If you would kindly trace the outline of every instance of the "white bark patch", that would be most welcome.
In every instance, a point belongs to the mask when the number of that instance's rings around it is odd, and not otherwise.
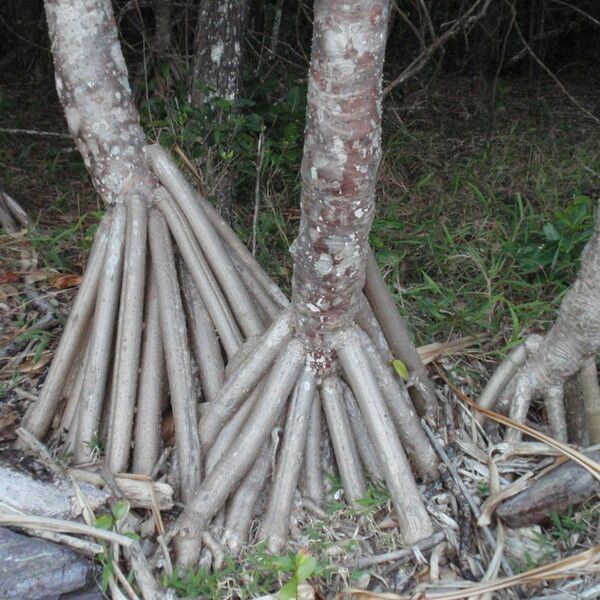
[[[331,257],[327,254],[322,253],[318,259],[315,264],[315,268],[317,272],[320,276],[325,276],[331,272],[333,267],[333,262]]]
[[[212,62],[218,65],[221,63],[221,59],[224,51],[224,47],[223,43],[219,41],[211,47],[211,51],[210,53]]]
[[[341,164],[345,164],[347,160],[347,154],[344,148],[344,144],[343,140],[339,137],[334,137],[333,142],[333,151],[335,155],[336,160]]]
[[[78,136],[81,125],[81,116],[79,112],[76,108],[65,108],[65,115],[69,129],[73,135]]]

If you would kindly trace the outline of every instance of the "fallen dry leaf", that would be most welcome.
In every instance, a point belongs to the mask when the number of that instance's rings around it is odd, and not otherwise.
[[[50,279],[56,275],[56,271],[52,270],[40,269],[35,269],[23,274],[23,281],[29,284],[33,284]]]
[[[0,414],[0,441],[6,441],[16,439],[16,429],[19,418],[16,411],[9,409]]]
[[[68,274],[66,275],[62,275],[55,278],[52,283],[52,286],[57,289],[63,289],[80,286],[83,278],[82,275],[72,274]]]
[[[19,290],[14,286],[8,283],[0,283],[0,300],[3,301],[8,299],[14,297],[18,296]]]
[[[0,284],[9,283],[13,283],[19,281],[20,277],[20,274],[16,272],[12,271],[7,271],[7,272],[0,274]]]

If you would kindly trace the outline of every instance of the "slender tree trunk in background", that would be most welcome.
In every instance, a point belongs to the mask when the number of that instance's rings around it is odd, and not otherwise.
[[[241,79],[243,44],[248,22],[250,0],[201,0],[195,38],[192,68],[191,99],[193,105],[201,107],[204,102],[213,98],[221,98],[227,100],[234,100],[238,98]],[[235,174],[227,162],[220,163],[217,170],[213,164],[214,157],[208,156],[206,160],[209,173],[207,180],[211,193],[218,198],[221,212],[231,222],[235,188]],[[225,118],[221,111],[217,111],[217,120]]]
[[[153,6],[155,27],[154,32],[154,51],[158,54],[159,62],[164,60],[165,54],[171,49],[172,17],[172,5],[171,0],[153,0]]]
[[[281,26],[283,6],[283,0],[277,0],[275,7],[275,11],[272,23],[271,32],[269,42],[269,49],[271,56],[274,56],[276,53],[280,32]]]
[[[200,106],[206,99],[214,96],[230,100],[235,100],[238,96],[241,75],[243,44],[248,18],[249,0],[201,0],[196,31],[192,75],[191,97],[193,105]],[[208,93],[201,89],[200,85],[208,87]]]
[[[254,472],[262,463],[262,451],[274,426],[284,423],[284,434],[258,535],[272,552],[281,552],[287,539],[294,494],[298,484],[303,451],[307,494],[311,494],[322,485],[320,429],[312,407],[321,405],[347,500],[355,504],[366,492],[365,470],[374,481],[384,482],[389,489],[405,541],[411,543],[432,534],[433,525],[421,499],[406,452],[419,475],[425,479],[437,476],[437,461],[405,389],[393,375],[387,363],[390,351],[380,326],[364,298],[365,262],[369,250],[368,237],[375,206],[375,186],[381,151],[381,82],[389,8],[386,0],[321,0],[315,4],[312,57],[309,77],[307,119],[302,173],[301,220],[298,236],[291,249],[294,265],[291,307],[250,350],[205,413],[200,429],[203,447],[211,459],[206,477],[176,525],[180,536],[179,559],[183,565],[194,564],[200,548],[193,543],[210,524],[231,497],[225,523],[246,523],[245,527],[227,528],[224,538],[234,551],[245,539],[253,508],[247,505],[242,516],[235,488],[256,499],[266,482]],[[227,448],[215,434],[221,429],[231,440]],[[364,312],[365,331],[355,324],[360,311]]]

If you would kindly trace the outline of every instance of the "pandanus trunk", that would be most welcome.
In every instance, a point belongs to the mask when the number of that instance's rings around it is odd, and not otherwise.
[[[121,202],[137,192],[147,196],[154,183],[143,161],[144,137],[137,110],[133,104],[126,65],[121,50],[111,4],[108,0],[83,1],[45,0],[45,7],[54,60],[56,85],[60,101],[63,106],[70,131],[92,177],[94,185],[103,200],[109,205]]]
[[[299,234],[291,249],[294,262],[293,291],[292,303],[298,318],[298,330],[310,348],[316,367],[323,371],[330,368],[333,360],[332,349],[335,337],[354,322],[365,278],[365,261],[368,250],[368,236],[374,213],[376,176],[381,154],[381,82],[385,45],[385,31],[388,13],[387,2],[362,1],[358,2],[321,2],[315,8],[312,56],[310,71],[304,153],[301,171],[302,178],[301,219]]]
[[[97,431],[106,387],[123,269],[131,274],[122,292],[126,301],[118,318],[122,324],[119,363],[113,384],[113,396],[126,395],[128,403],[136,395],[137,363],[140,347],[145,276],[146,218],[147,206],[156,182],[142,160],[145,141],[138,115],[132,101],[127,71],[119,43],[111,5],[108,0],[98,0],[93,3],[46,0],[45,6],[55,65],[56,86],[70,130],[100,196],[108,206],[119,205],[109,217],[110,227],[105,225],[92,254],[90,265],[104,266],[104,272],[83,285],[63,335],[69,342],[63,341],[52,366],[47,385],[43,389],[38,405],[56,407],[60,399],[60,388],[70,368],[69,354],[84,343],[85,328],[81,326],[92,318],[95,302],[96,310],[90,343],[94,350],[87,361],[82,391],[82,410],[78,410],[78,455],[82,460],[91,437]],[[43,435],[49,426],[54,411],[33,409],[26,415],[25,426],[35,435]],[[126,220],[130,233],[126,247],[124,243]],[[121,426],[131,428],[132,410],[131,415]]]
[[[391,406],[400,402],[400,395],[391,398],[391,404],[385,399],[384,380],[376,371],[380,358],[375,350],[370,357],[371,340],[354,325],[363,299],[367,257],[370,251],[368,237],[375,209],[376,180],[381,154],[381,85],[390,4],[384,0],[356,0],[349,2],[323,1],[315,5],[312,54],[310,70],[304,152],[302,166],[301,222],[298,236],[291,249],[294,262],[292,307],[297,320],[297,335],[308,349],[308,362],[322,379],[321,394],[337,459],[351,501],[356,501],[365,491],[357,452],[361,454],[368,472],[365,442],[372,442],[381,464],[371,465],[372,477],[381,476],[391,493],[405,539],[412,542],[432,533],[431,522],[422,503],[390,412]],[[343,418],[334,418],[332,414],[351,412],[352,402],[344,401],[341,387],[331,375],[338,374],[337,358],[343,375],[348,383],[347,394],[351,401],[353,392],[363,417],[365,434],[353,434]],[[426,441],[414,460],[426,475],[436,470]],[[414,423],[415,415],[407,402],[405,417],[406,424]],[[347,443],[354,436],[358,444]]]
[[[97,236],[87,272],[38,402],[29,410],[24,424],[35,436],[43,436],[60,407],[66,379],[76,381],[60,421],[70,427],[77,461],[89,459],[89,444],[104,414],[108,419],[107,465],[115,473],[128,468],[136,406],[134,466],[148,474],[158,454],[161,409],[159,380],[143,371],[139,388],[154,398],[141,397],[136,388],[139,363],[164,372],[169,384],[181,497],[187,504],[176,526],[180,562],[191,565],[198,557],[201,540],[212,536],[205,528],[225,523],[226,532],[238,546],[247,533],[253,509],[272,464],[267,440],[274,427],[285,426],[267,510],[258,533],[275,553],[283,550],[304,449],[306,492],[319,500],[322,492],[320,405],[349,502],[355,502],[365,493],[365,470],[373,481],[387,484],[407,543],[431,535],[432,523],[423,504],[404,449],[423,478],[435,477],[436,459],[403,386],[389,373],[389,348],[377,317],[362,296],[381,142],[381,80],[388,7],[386,0],[319,1],[315,7],[315,36],[309,88],[300,232],[292,250],[295,266],[291,307],[213,208],[194,191],[161,147],[145,147],[129,88],[109,0],[47,0],[47,10],[57,68],[57,84],[72,131],[100,194],[110,208]],[[208,403],[197,420],[198,389],[193,387],[194,357]],[[182,254],[178,273],[174,245]],[[146,287],[145,272],[153,273]]]

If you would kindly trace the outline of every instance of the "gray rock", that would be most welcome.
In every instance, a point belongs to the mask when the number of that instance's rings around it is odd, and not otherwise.
[[[79,555],[71,550],[50,542],[19,534],[5,528],[0,528],[0,599],[39,600],[99,600],[103,595],[94,589],[94,564],[90,560]]]

